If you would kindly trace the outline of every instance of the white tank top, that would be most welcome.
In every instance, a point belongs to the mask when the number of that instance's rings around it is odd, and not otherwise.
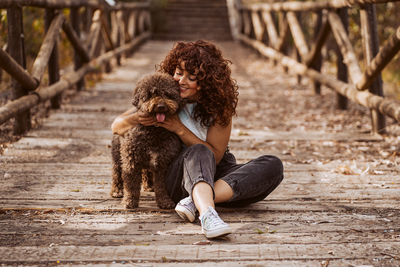
[[[178,115],[182,123],[194,134],[200,139],[204,141],[206,141],[207,134],[208,130],[208,127],[203,127],[200,122],[194,119],[193,113],[196,103],[189,103],[185,105],[185,106],[179,113]]]

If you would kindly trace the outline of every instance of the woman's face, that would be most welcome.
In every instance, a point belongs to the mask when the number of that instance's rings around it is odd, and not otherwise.
[[[180,66],[177,66],[173,77],[178,83],[179,81],[180,91],[180,96],[183,98],[190,100],[196,100],[196,98],[197,94],[200,89],[200,85],[199,87],[196,77],[196,76],[189,73],[185,70],[185,63],[181,62]]]

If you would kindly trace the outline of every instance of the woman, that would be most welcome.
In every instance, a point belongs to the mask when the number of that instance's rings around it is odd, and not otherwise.
[[[183,142],[184,146],[180,154],[171,165],[166,178],[167,190],[171,197],[177,204],[175,209],[179,216],[193,223],[198,210],[203,232],[207,238],[213,238],[229,234],[233,230],[219,216],[215,210],[216,203],[226,206],[235,207],[242,206],[262,200],[274,190],[283,179],[283,169],[282,162],[274,156],[262,156],[245,164],[237,164],[235,158],[229,151],[228,146],[232,125],[232,118],[236,113],[238,97],[237,85],[231,77],[231,72],[229,67],[230,61],[224,59],[219,49],[209,42],[200,40],[195,42],[178,42],[158,67],[159,71],[169,73],[179,84],[181,97],[187,100],[187,105],[178,115],[168,118],[163,122],[159,122],[154,118],[139,113],[133,108],[117,117],[112,126],[112,132],[122,135],[129,129],[138,124],[147,126],[154,125],[162,127],[177,134]]]

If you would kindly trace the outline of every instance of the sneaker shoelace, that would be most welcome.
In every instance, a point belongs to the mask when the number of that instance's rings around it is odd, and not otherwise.
[[[216,211],[214,209],[210,208],[209,210],[209,214],[205,214],[207,215],[202,218],[203,225],[206,227],[204,228],[216,228],[220,226],[225,226],[226,224],[218,215]]]
[[[183,199],[180,201],[181,205],[189,206],[193,206],[193,202],[190,196],[188,197],[187,197]]]

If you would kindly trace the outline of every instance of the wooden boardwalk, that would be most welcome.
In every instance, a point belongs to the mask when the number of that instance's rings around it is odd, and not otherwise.
[[[0,160],[0,265],[86,265],[181,266],[185,265],[224,266],[400,266],[400,181],[399,138],[389,136],[384,138],[368,135],[369,119],[362,108],[352,105],[348,111],[334,110],[334,94],[324,89],[320,97],[303,85],[296,85],[296,78],[282,73],[249,49],[232,42],[219,43],[224,53],[233,63],[233,74],[240,87],[240,100],[230,146],[239,161],[243,162],[262,154],[275,154],[284,161],[285,179],[275,192],[263,201],[242,209],[219,209],[222,218],[234,228],[235,233],[224,239],[206,241],[197,220],[194,224],[182,222],[175,212],[157,209],[152,193],[142,196],[139,210],[125,210],[119,201],[109,196],[111,176],[110,145],[111,136],[110,125],[114,117],[129,107],[132,88],[142,75],[150,73],[171,47],[171,42],[150,41],[120,67],[104,77],[102,82],[76,96],[60,110],[52,113],[39,129],[31,131],[23,138],[6,149]]]

